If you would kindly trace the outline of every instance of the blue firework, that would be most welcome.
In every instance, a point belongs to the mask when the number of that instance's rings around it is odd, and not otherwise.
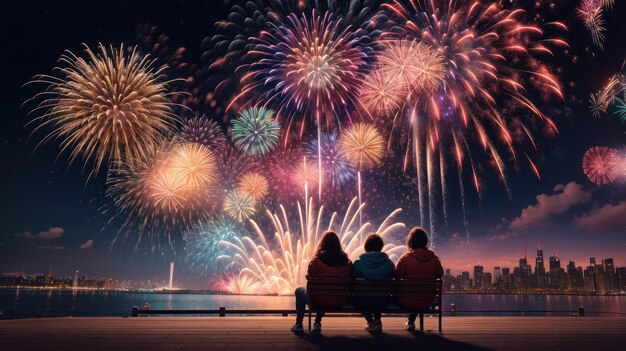
[[[227,217],[221,217],[206,222],[197,226],[185,234],[186,250],[186,258],[191,268],[203,274],[210,273],[216,273],[226,268],[228,263],[222,256],[230,255],[231,251],[225,242],[236,242],[238,239],[247,235],[247,231],[242,224]]]
[[[318,140],[314,139],[306,145],[306,150],[307,158],[317,162],[319,156],[321,156],[321,162],[323,175],[326,184],[329,184],[336,189],[340,188],[355,178],[356,172],[355,168],[348,160],[338,142],[337,132],[321,133],[320,138],[321,147],[318,155]]]

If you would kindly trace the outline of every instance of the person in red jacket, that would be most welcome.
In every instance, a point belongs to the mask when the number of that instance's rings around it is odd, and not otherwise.
[[[428,240],[428,236],[422,227],[414,227],[409,233],[407,240],[407,245],[409,252],[405,253],[398,261],[395,272],[396,279],[430,279],[441,278],[443,275],[443,269],[441,263],[436,255],[432,251],[427,248]],[[435,297],[431,297],[416,298],[400,297],[395,298],[397,304],[401,307],[408,309],[420,309],[428,307],[433,301]],[[416,314],[411,314],[405,326],[405,330],[414,330],[415,326]]]
[[[342,249],[340,240],[336,233],[332,231],[326,231],[323,235],[316,252],[308,267],[308,276],[312,277],[329,278],[346,278],[351,276],[352,267],[352,263],[345,252]],[[308,295],[304,288],[299,288],[295,289],[296,305],[296,322],[291,329],[294,332],[302,332],[304,328],[302,324],[306,305],[314,304],[321,307],[332,308],[340,307],[348,302],[348,296],[334,295],[327,296],[325,295]],[[319,312],[316,316],[313,331],[316,332],[321,332],[321,320],[324,314]]]

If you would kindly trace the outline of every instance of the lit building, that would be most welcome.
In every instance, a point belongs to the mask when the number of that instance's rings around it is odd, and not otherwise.
[[[537,252],[536,260],[535,265],[535,274],[537,282],[536,286],[538,287],[536,288],[545,288],[546,284],[546,274],[545,267],[544,263],[543,250],[538,249]]]
[[[484,271],[484,270],[483,266],[479,265],[475,266],[474,267],[474,275],[473,280],[474,284],[474,288],[481,288],[483,287],[483,283],[484,275],[483,277]]]

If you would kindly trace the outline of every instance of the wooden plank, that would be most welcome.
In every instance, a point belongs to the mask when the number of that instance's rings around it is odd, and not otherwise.
[[[393,317],[383,318],[384,334],[372,335],[363,330],[364,319],[354,317],[324,318],[322,335],[301,334],[296,335],[288,331],[294,319],[281,317],[147,317],[143,318],[75,318],[8,320],[0,321],[0,338],[3,350],[139,350],[233,350],[237,349],[298,350],[332,349],[349,350],[413,350],[417,348],[439,350],[566,350],[570,351],[596,349],[600,344],[603,351],[622,350],[626,339],[626,318],[583,317],[444,317],[444,335],[436,334],[437,318],[425,318],[426,333],[408,332],[403,329],[405,318]]]

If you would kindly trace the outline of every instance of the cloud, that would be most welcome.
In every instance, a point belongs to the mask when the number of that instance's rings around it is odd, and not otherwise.
[[[537,226],[541,224],[554,214],[561,214],[567,211],[575,205],[585,203],[591,201],[591,193],[584,191],[581,185],[574,182],[571,182],[566,185],[559,184],[554,187],[554,194],[550,195],[546,194],[541,194],[536,196],[537,204],[529,206],[522,210],[521,215],[513,220],[509,225],[509,229],[514,230],[521,230]]]
[[[485,238],[489,241],[502,241],[510,239],[512,237],[516,236],[516,233],[508,232],[506,233],[496,234],[488,236]]]
[[[607,204],[601,207],[593,209],[579,217],[574,219],[573,224],[577,227],[589,231],[612,230],[626,229],[626,200],[614,205]]]
[[[89,249],[93,247],[94,241],[90,239],[90,240],[87,241],[80,246],[80,249]]]
[[[66,248],[62,246],[58,246],[42,245],[37,245],[39,246],[34,246],[39,249],[54,250],[63,250]]]
[[[64,233],[64,229],[60,227],[51,227],[46,231],[40,232],[37,236],[37,238],[48,240],[60,238],[63,234]]]
[[[31,232],[27,231],[23,232],[14,234],[15,237],[20,237],[28,239],[30,239],[34,238],[33,234]]]

